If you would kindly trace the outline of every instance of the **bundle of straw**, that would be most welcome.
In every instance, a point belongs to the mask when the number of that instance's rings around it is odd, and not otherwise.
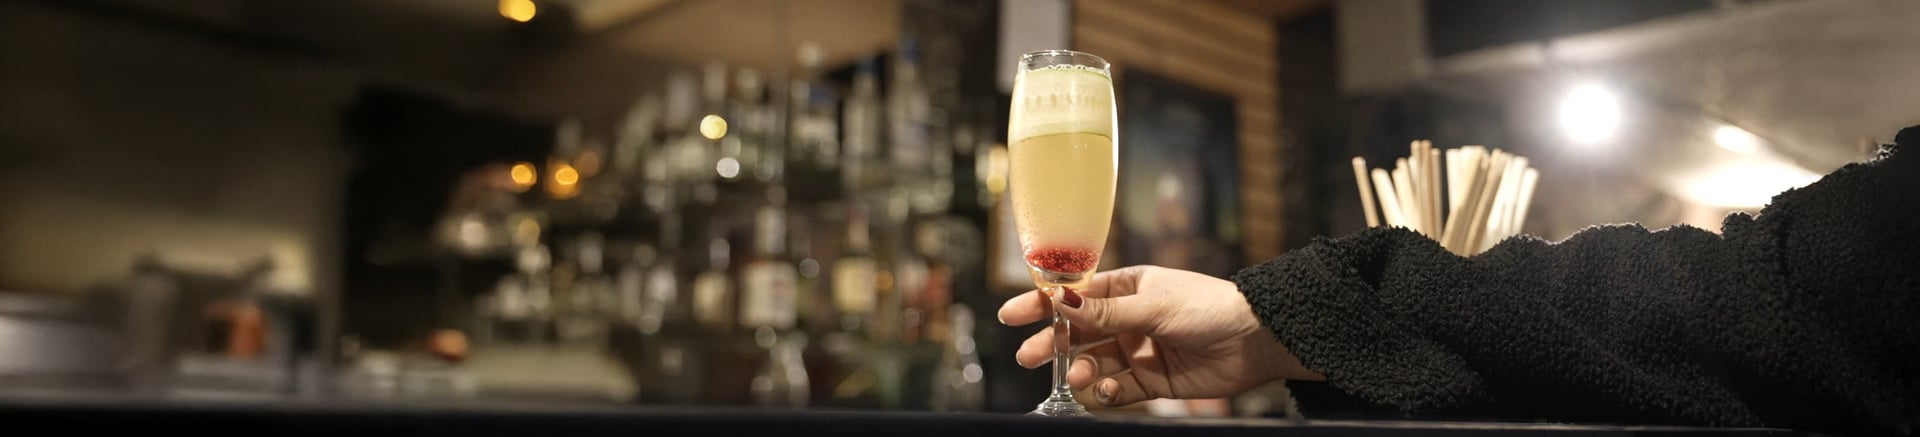
[[[1363,157],[1353,157],[1352,164],[1368,227],[1383,225],[1404,227],[1434,238],[1450,251],[1464,256],[1479,253],[1505,238],[1517,234],[1523,228],[1539,173],[1528,165],[1528,159],[1501,150],[1472,145],[1449,150],[1436,149],[1429,141],[1421,140],[1410,144],[1410,156],[1396,160],[1391,170],[1376,168],[1369,170]]]

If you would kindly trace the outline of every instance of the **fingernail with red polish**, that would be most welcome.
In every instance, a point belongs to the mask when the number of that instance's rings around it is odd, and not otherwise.
[[[1083,305],[1083,298],[1073,289],[1069,287],[1062,287],[1062,303],[1071,308],[1078,309]]]

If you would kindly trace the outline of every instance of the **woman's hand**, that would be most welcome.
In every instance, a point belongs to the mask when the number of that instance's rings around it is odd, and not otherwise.
[[[1231,282],[1188,271],[1151,266],[1136,266],[1096,274],[1085,289],[1064,289],[1057,294],[1061,314],[1073,324],[1075,345],[1088,345],[1112,336],[1114,341],[1088,348],[1077,355],[1068,372],[1068,382],[1076,391],[1098,381],[1094,391],[1101,405],[1116,406],[1156,398],[1188,399],[1230,396],[1278,378],[1320,380],[1325,378],[1305,368],[1260,323],[1243,296]],[[1036,289],[1008,300],[998,312],[1002,324],[1021,326],[1047,319],[1053,309],[1046,296]],[[1015,358],[1024,367],[1035,368],[1052,359],[1052,335],[1050,327],[1023,342]]]

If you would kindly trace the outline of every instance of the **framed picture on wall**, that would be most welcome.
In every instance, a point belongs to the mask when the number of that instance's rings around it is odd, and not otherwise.
[[[1129,69],[1118,81],[1120,176],[1117,196],[1115,232],[1119,234],[1124,264],[1151,264],[1188,269],[1218,276],[1231,275],[1241,264],[1242,245],[1238,163],[1239,149],[1235,100],[1228,96],[1186,85],[1148,72]]]

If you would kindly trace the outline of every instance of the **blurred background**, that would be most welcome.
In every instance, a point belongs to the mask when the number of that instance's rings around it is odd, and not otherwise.
[[[1757,212],[1770,197],[1861,158],[1920,116],[1920,3],[1884,0],[336,0],[23,0],[0,3],[0,396],[131,396],[155,399],[316,399],[352,402],[528,401],[616,404],[1025,412],[1046,394],[1047,372],[1014,366],[1011,351],[1038,327],[1002,328],[991,316],[1003,299],[1029,289],[1005,203],[1007,98],[1018,54],[1051,47],[1084,50],[1114,62],[1122,130],[1121,198],[1103,268],[1150,262],[1222,275],[1325,237],[1367,227],[1350,159],[1388,168],[1417,139],[1446,149],[1478,144],[1526,156],[1541,176],[1518,231],[1556,241],[1592,224],[1636,222],[1655,229],[1683,223],[1715,231],[1727,212]],[[1283,414],[1288,398],[1277,385],[1225,400],[1145,403],[1108,413],[1198,416]]]

